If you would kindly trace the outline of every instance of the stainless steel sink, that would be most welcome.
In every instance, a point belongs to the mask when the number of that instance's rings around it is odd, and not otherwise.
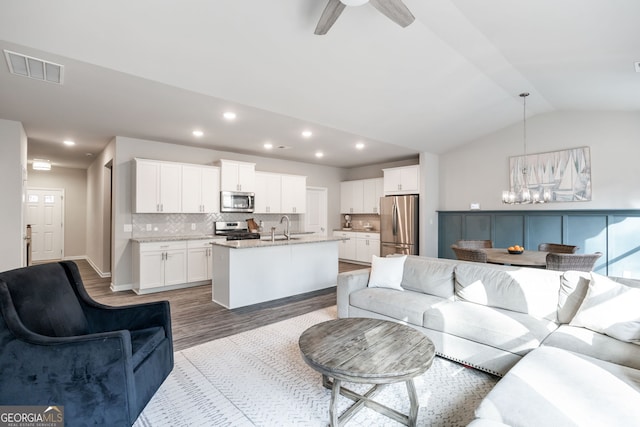
[[[275,236],[274,241],[280,241],[293,240],[297,240],[301,238],[293,236],[288,239],[284,236]],[[271,241],[271,238],[269,237],[263,237],[262,236],[261,241]]]

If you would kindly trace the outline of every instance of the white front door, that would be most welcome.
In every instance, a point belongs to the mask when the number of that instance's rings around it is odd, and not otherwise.
[[[306,194],[306,197],[305,231],[314,233],[323,236],[327,236],[327,195],[328,193],[327,188],[319,187],[307,187]]]
[[[26,213],[25,223],[31,226],[31,236],[32,260],[37,261],[63,259],[63,204],[64,190],[58,189],[50,189],[28,188],[27,195],[25,214]]]

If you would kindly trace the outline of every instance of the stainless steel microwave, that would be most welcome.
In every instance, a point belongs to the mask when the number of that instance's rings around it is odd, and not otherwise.
[[[221,195],[220,212],[254,212],[254,192],[249,192],[221,191]]]

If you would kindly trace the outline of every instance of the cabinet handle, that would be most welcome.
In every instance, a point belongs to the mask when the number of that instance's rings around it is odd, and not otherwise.
[[[163,205],[161,202],[160,207],[160,211],[163,212]]]

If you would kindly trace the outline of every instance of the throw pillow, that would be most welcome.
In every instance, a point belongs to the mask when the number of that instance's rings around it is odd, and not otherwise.
[[[632,288],[616,282],[598,274],[591,272],[591,278],[585,298],[576,315],[572,320],[570,324],[574,326],[584,327],[593,331],[605,334],[623,341],[640,344],[640,313],[638,309],[640,305],[640,289]]]
[[[408,256],[397,256],[384,258],[373,255],[368,287],[378,287],[389,288],[403,291],[401,285],[405,261]]]

